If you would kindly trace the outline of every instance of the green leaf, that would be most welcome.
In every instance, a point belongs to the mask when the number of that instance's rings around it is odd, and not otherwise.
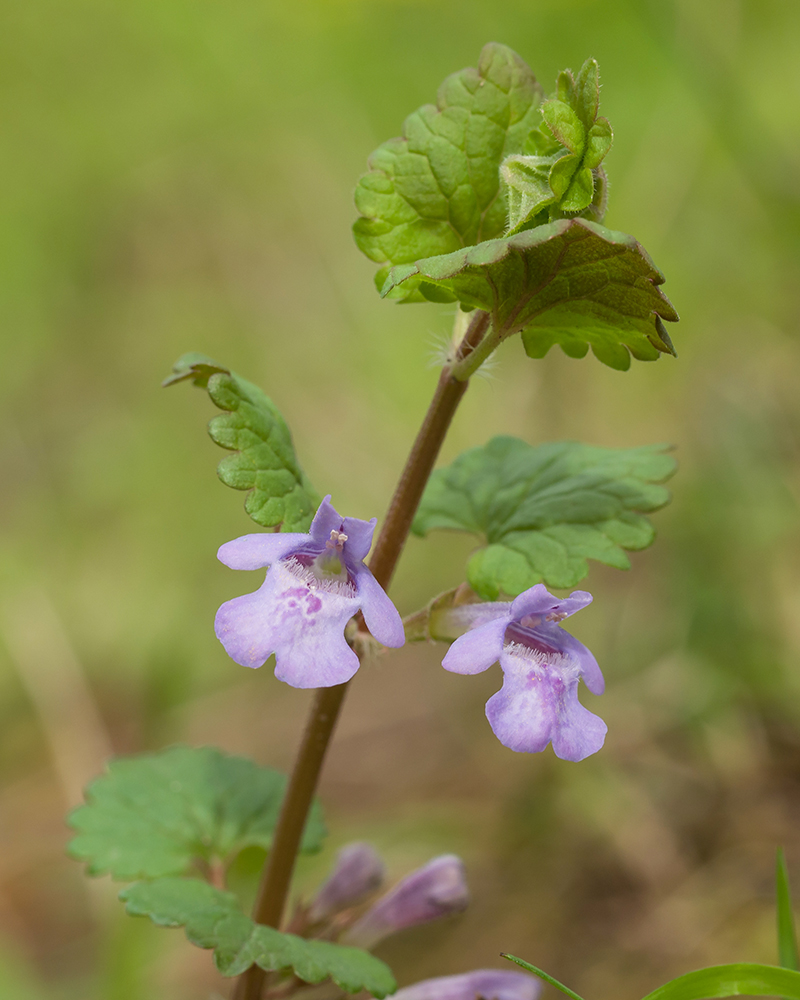
[[[381,999],[396,990],[396,984],[389,967],[364,950],[322,941],[308,940],[255,923],[241,911],[234,895],[195,879],[162,878],[152,882],[138,882],[119,893],[130,915],[147,916],[156,924],[171,927],[184,926],[187,938],[200,948],[213,948],[216,967],[224,976],[237,976],[255,963],[265,970],[292,970],[306,983],[317,984],[330,977],[342,989],[352,994],[364,990]]]
[[[592,169],[597,168],[610,150],[613,140],[613,133],[609,121],[605,118],[599,118],[591,127],[589,131],[586,151],[584,155],[584,166]]]
[[[579,72],[573,88],[575,110],[584,126],[588,130],[596,120],[599,107],[599,68],[596,60],[590,58],[585,61]]]
[[[218,477],[233,489],[249,491],[245,501],[245,510],[256,523],[265,527],[279,527],[283,531],[306,532],[321,501],[297,461],[289,428],[276,406],[261,389],[205,356],[193,352],[182,356],[176,363],[171,374],[164,382],[165,387],[185,380],[207,390],[211,400],[225,413],[213,418],[209,424],[210,437],[220,446],[233,452],[218,464]]]
[[[643,1000],[706,1000],[712,998],[742,995],[784,997],[794,1000],[800,1000],[800,972],[767,965],[748,963],[736,963],[705,968],[676,978],[647,995]]]
[[[551,174],[557,158],[553,155],[510,156],[502,163],[501,176],[508,189],[508,200],[509,222],[511,230],[516,229],[518,224],[530,218],[555,201],[556,196],[551,187]]]
[[[600,223],[605,213],[607,180],[599,165],[611,147],[613,134],[607,119],[597,117],[599,106],[599,73],[596,61],[591,59],[585,62],[576,81],[568,69],[558,76],[555,95],[540,106],[544,123],[527,138],[523,156],[515,158],[538,174],[549,171],[546,188],[541,190],[537,199],[526,199],[524,191],[516,190],[520,180],[524,189],[529,180],[519,168],[506,171],[506,161],[501,166],[501,175],[509,190],[509,229],[511,233],[541,225],[566,215],[580,215]],[[538,214],[546,205],[549,218],[539,218]],[[526,202],[532,205],[530,214],[523,214]]]
[[[78,833],[68,848],[72,856],[87,863],[91,875],[111,874],[114,879],[125,880],[183,874],[199,863],[225,862],[248,845],[269,848],[286,786],[286,776],[241,757],[230,756],[212,747],[193,748],[177,746],[158,753],[114,760],[108,766],[108,773],[94,781],[87,789],[87,804],[73,811],[68,822]],[[301,849],[307,852],[319,850],[326,832],[320,806],[315,802],[308,819]]]
[[[569,185],[560,202],[561,210],[569,212],[579,212],[589,207],[594,195],[594,178],[591,170],[587,167],[580,167],[573,175]]]
[[[586,138],[586,131],[579,117],[567,103],[556,99],[544,102],[541,109],[544,120],[557,141],[572,153],[579,157],[583,154]]]
[[[412,528],[420,536],[436,528],[466,531],[482,536],[486,544],[471,557],[467,571],[468,583],[483,599],[494,600],[502,593],[514,596],[541,580],[555,588],[574,587],[588,572],[588,557],[623,570],[630,567],[624,550],[640,550],[652,543],[654,531],[644,512],[653,512],[668,503],[670,495],[661,484],[673,474],[676,464],[664,445],[622,449],[601,448],[573,442],[531,446],[517,438],[501,436],[461,454],[451,466],[433,471]]]
[[[571,1000],[584,1000],[578,994],[542,970],[528,962],[510,954],[505,953],[501,953],[501,957],[508,959],[552,985],[571,998]]]
[[[779,962],[782,967],[798,971],[800,967],[792,902],[785,857],[783,849],[779,847],[776,857],[776,906]]]
[[[565,195],[580,164],[580,156],[570,154],[562,156],[555,161],[551,170],[549,181],[554,198],[559,204]]]
[[[436,105],[425,105],[405,120],[402,137],[386,141],[369,158],[370,171],[360,179],[354,196],[361,217],[354,225],[356,245],[373,261],[395,265],[449,252],[499,236],[506,230],[506,204],[500,188],[499,167],[506,156],[521,152],[527,136],[538,123],[538,109],[544,93],[526,63],[508,47],[493,42],[482,49],[477,69],[467,68],[448,77],[440,87]],[[417,280],[399,290],[396,296],[409,301],[422,299],[427,293]]]
[[[675,354],[661,320],[677,321],[677,313],[658,287],[665,279],[635,238],[582,219],[562,220],[451,253],[391,268],[382,295],[409,280],[425,280],[451,292],[466,306],[489,311],[494,329],[501,339],[522,330],[525,349],[530,357],[543,357],[556,342],[569,356],[582,357],[590,346],[601,362],[624,371],[630,365],[630,354],[640,360],[655,360],[660,352]]]

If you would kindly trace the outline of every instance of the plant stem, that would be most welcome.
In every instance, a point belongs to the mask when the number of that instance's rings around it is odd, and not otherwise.
[[[453,377],[451,367],[446,367],[442,372],[434,395],[397,485],[368,567],[385,590],[390,581],[406,540],[423,492],[456,409],[467,388],[468,381],[459,381]],[[472,320],[458,349],[454,365],[474,350],[485,332],[489,321],[488,313],[476,309]]]
[[[329,743],[348,687],[346,683],[317,691],[280,814],[253,913],[253,919],[258,923],[279,928],[303,831]],[[435,393],[400,477],[369,564],[370,570],[381,585],[387,589],[408,535],[414,515],[455,411],[468,386],[468,381],[454,379],[449,365],[442,372]],[[233,1000],[260,1000],[266,973],[255,964],[240,976],[233,993]],[[476,310],[456,354],[455,364],[475,349],[485,334],[489,321],[488,313]]]

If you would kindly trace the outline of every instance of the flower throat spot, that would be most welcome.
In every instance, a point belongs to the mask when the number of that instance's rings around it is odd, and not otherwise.
[[[319,579],[326,580],[339,580],[346,581],[348,576],[347,571],[340,558],[343,552],[344,546],[348,539],[348,535],[342,531],[333,529],[330,533],[330,538],[325,544],[325,550],[316,558],[314,568]]]

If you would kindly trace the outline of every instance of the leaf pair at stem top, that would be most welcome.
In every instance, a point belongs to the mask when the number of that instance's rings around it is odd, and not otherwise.
[[[401,137],[387,141],[373,153],[355,194],[361,217],[353,228],[358,247],[371,259],[383,265],[375,277],[382,295],[403,301],[458,301],[464,309],[486,309],[493,323],[483,342],[453,373],[466,379],[505,338],[521,331],[527,355],[538,359],[557,342],[568,355],[582,358],[590,347],[601,362],[624,371],[632,358],[654,360],[662,353],[676,353],[662,321],[677,321],[677,313],[658,287],[665,280],[636,239],[598,225],[605,212],[607,181],[601,163],[612,143],[609,121],[598,116],[599,90],[597,63],[588,59],[575,79],[569,71],[560,73],[555,94],[549,101],[526,63],[507,47],[493,43],[483,48],[477,69],[467,68],[447,78],[439,90],[437,105],[425,105],[406,119]]]

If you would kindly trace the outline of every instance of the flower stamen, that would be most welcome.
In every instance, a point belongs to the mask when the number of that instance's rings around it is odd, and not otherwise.
[[[344,544],[348,539],[348,535],[341,531],[334,530],[330,531],[330,539],[325,543],[328,550],[339,553],[343,551]]]

